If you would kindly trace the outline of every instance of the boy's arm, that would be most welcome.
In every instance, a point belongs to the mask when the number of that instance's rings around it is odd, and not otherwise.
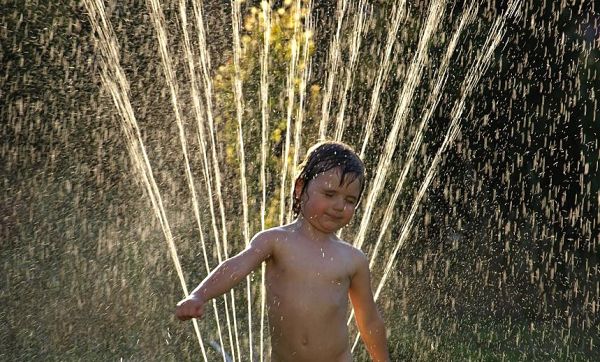
[[[263,232],[256,235],[251,242],[248,248],[231,258],[223,262],[216,268],[183,300],[178,303],[176,311],[176,315],[180,320],[184,320],[202,316],[202,305],[209,300],[225,293],[232,288],[270,256],[272,252],[272,239],[267,232]]]
[[[365,255],[361,253],[358,263],[358,267],[352,278],[349,290],[349,296],[351,300],[356,320],[361,337],[373,361],[383,361],[388,362],[390,359],[387,344],[386,330],[382,319],[377,309],[373,296],[370,283],[370,275],[368,261]]]

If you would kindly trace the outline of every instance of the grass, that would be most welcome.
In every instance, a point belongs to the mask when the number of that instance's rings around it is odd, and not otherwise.
[[[406,318],[403,322],[395,324],[391,331],[390,343],[393,360],[430,361],[593,361],[600,359],[600,353],[596,347],[599,341],[598,331],[573,329],[563,329],[551,322],[498,320],[484,319],[443,320],[433,321],[434,315],[427,321],[418,323],[416,318]],[[418,328],[419,324],[423,325],[429,322],[429,326],[437,324],[437,328]]]

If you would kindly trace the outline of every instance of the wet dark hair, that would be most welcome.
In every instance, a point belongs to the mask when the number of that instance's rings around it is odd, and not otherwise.
[[[360,183],[360,191],[357,203],[359,202],[363,192],[365,183],[365,169],[364,164],[354,150],[348,145],[344,143],[335,141],[323,141],[312,146],[308,151],[304,160],[299,166],[299,173],[294,184],[295,185],[302,180],[303,184],[300,196],[304,193],[310,182],[320,174],[328,171],[334,168],[339,168],[341,172],[340,185],[353,182],[357,178]],[[293,203],[293,211],[295,216],[299,215],[301,208],[300,197],[297,196],[295,187],[294,186]]]

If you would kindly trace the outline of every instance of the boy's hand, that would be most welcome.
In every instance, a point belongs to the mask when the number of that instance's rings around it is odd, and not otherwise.
[[[204,301],[197,297],[192,295],[182,300],[177,304],[175,314],[178,319],[182,321],[188,320],[192,318],[201,318],[203,314],[203,309]]]

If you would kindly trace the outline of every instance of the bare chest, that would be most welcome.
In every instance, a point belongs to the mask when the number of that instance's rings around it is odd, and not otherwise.
[[[302,244],[301,242],[290,242],[279,247],[267,264],[266,282],[267,292],[267,302],[273,350],[278,356],[289,356],[292,352],[296,353],[294,360],[308,360],[312,361],[323,360],[337,360],[347,351],[348,333],[346,325],[348,306],[348,291],[353,270],[350,256],[343,250],[344,246],[328,245],[323,246]],[[305,358],[299,358],[301,353]]]
[[[293,298],[309,298],[313,300],[322,299],[324,303],[339,303],[346,299],[352,273],[352,266],[343,250],[330,246],[315,246],[295,245],[287,245],[285,250],[279,252],[267,266],[267,287],[279,295],[295,296]]]
[[[293,242],[280,249],[269,266],[269,274],[275,279],[284,279],[289,283],[296,283],[302,285],[306,288],[334,287],[343,288],[347,292],[352,272],[352,267],[345,252],[342,248],[330,245],[295,245]]]

